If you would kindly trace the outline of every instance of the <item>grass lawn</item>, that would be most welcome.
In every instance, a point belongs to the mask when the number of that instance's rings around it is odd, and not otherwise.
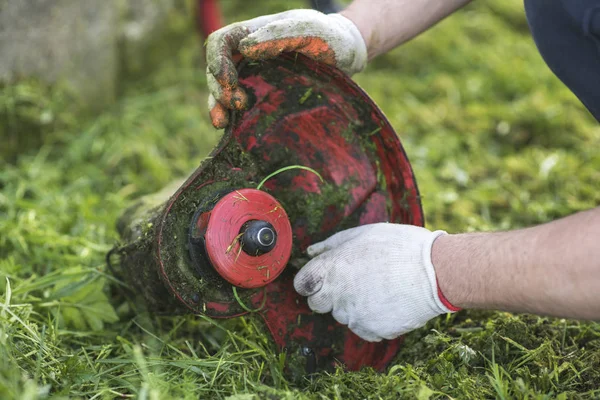
[[[50,89],[30,80],[0,89],[0,143],[18,143],[21,152],[1,155],[0,167],[0,399],[83,398],[197,399],[202,398],[264,399],[445,398],[600,398],[600,324],[490,311],[466,311],[433,320],[427,326],[407,335],[404,347],[389,370],[380,374],[368,369],[355,373],[337,372],[301,382],[289,382],[282,373],[276,349],[253,316],[217,322],[200,317],[156,317],[132,308],[116,294],[121,283],[107,273],[103,257],[118,239],[114,223],[123,209],[138,196],[156,191],[171,180],[188,174],[212,148],[219,136],[208,121],[201,44],[192,33],[179,54],[143,81],[123,83],[121,100],[111,109],[91,115],[77,112],[76,100],[58,86]],[[600,127],[573,95],[551,74],[536,50],[528,31],[521,0],[477,1],[412,42],[374,61],[356,80],[372,96],[398,132],[414,168],[422,195],[427,227],[452,232],[511,229],[549,221],[600,204]],[[229,22],[306,4],[301,0],[257,2],[224,0],[224,12]]]

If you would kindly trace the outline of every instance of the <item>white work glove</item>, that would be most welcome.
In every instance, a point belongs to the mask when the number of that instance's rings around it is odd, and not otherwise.
[[[297,274],[294,281],[295,291],[304,296],[308,296],[308,304],[313,311],[320,313],[332,312],[333,317],[363,339],[369,341],[379,341],[383,339],[392,339],[420,327],[435,316],[459,310],[445,300],[441,300],[434,268],[431,259],[431,248],[435,239],[447,233],[440,231],[433,232],[417,226],[386,223],[378,223],[354,228],[337,233],[324,241],[311,246],[306,250],[312,259]]]
[[[247,104],[247,96],[242,89],[238,87],[238,78],[235,64],[232,58],[234,51],[238,51],[246,58],[255,60],[273,58],[284,52],[297,52],[317,60],[334,66],[351,75],[364,69],[367,62],[367,48],[360,32],[353,22],[339,14],[324,14],[314,10],[292,10],[285,12],[261,17],[229,25],[214,32],[208,37],[206,54],[207,62],[207,82],[210,93],[209,106],[212,123],[217,128],[224,128],[228,123],[228,109],[244,109]]]

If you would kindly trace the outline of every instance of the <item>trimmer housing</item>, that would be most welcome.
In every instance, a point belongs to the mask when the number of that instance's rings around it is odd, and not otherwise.
[[[248,308],[257,309],[279,350],[287,352],[292,360],[305,360],[307,372],[342,365],[352,371],[368,365],[380,371],[393,359],[402,339],[374,343],[365,342],[327,314],[314,314],[293,288],[293,276],[308,260],[305,251],[308,246],[344,229],[377,222],[386,222],[423,225],[423,216],[418,191],[411,167],[397,135],[377,106],[354,82],[339,70],[296,54],[286,54],[276,59],[260,62],[242,62],[239,67],[239,82],[249,95],[250,105],[245,111],[232,112],[230,125],[211,154],[185,182],[152,198],[147,198],[125,212],[118,225],[125,245],[114,250],[120,255],[120,266],[125,279],[145,300],[152,311],[163,313],[190,312],[216,318],[225,318],[248,314]],[[269,175],[286,168],[265,181],[258,191],[257,186]]]

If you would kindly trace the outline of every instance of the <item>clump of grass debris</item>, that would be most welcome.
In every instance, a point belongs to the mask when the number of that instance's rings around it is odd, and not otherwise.
[[[23,121],[56,121],[37,131],[41,140],[0,161],[0,398],[190,399],[205,398],[259,399],[286,398],[319,399],[384,398],[591,398],[600,396],[600,324],[489,311],[466,311],[433,320],[427,326],[408,334],[396,361],[381,375],[367,368],[359,372],[323,374],[301,382],[288,382],[283,371],[284,362],[255,316],[219,321],[193,316],[152,316],[115,295],[122,283],[106,272],[104,257],[118,239],[114,221],[133,198],[156,191],[175,178],[187,175],[219,139],[207,118],[204,70],[195,59],[160,74],[160,86],[149,81],[146,91],[140,83],[113,108],[91,118],[77,117],[62,105],[65,98],[48,89],[31,90],[31,83],[2,89],[0,105],[23,105],[13,96],[36,93],[28,109],[9,108],[12,123],[2,127],[2,141]],[[528,33],[520,1],[476,2],[414,41],[378,59],[357,80],[385,112],[400,135],[418,179],[428,226],[453,232],[515,228],[547,221],[597,205],[600,201],[600,155],[600,129],[584,108],[545,66]],[[299,0],[252,3],[237,1],[223,2],[229,22],[306,4]]]

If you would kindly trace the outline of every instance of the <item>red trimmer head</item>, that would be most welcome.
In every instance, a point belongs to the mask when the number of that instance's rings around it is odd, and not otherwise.
[[[307,261],[305,248],[341,230],[369,223],[387,222],[423,225],[423,216],[416,184],[410,165],[396,134],[377,106],[353,81],[336,69],[294,54],[263,62],[242,63],[239,69],[239,80],[251,99],[247,111],[232,113],[230,126],[210,156],[174,193],[167,190],[168,197],[145,200],[125,213],[118,226],[126,245],[116,250],[121,256],[121,266],[128,282],[142,294],[153,311],[171,313],[183,311],[219,318],[232,317],[248,313],[250,308],[263,318],[278,348],[288,353],[288,365],[295,371],[300,365],[309,372],[340,364],[353,371],[365,365],[381,370],[393,359],[401,340],[370,343],[363,341],[329,315],[314,314],[293,288],[293,276]]]

